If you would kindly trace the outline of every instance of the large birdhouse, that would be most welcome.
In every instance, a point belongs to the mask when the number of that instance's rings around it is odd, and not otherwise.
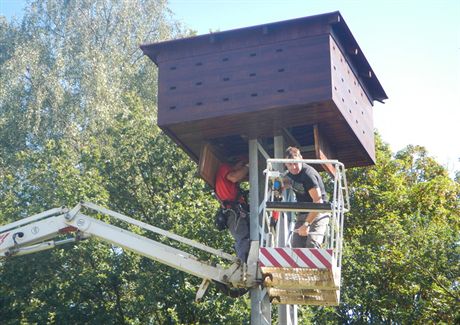
[[[348,167],[372,165],[375,161],[372,106],[375,100],[382,102],[387,96],[339,11],[325,14],[175,40],[141,46],[142,50],[159,67],[158,106],[158,124],[193,160],[198,161],[204,144],[210,144],[222,157],[247,153],[247,140],[255,138],[269,139],[281,134],[293,144],[300,146],[305,157],[338,159]]]

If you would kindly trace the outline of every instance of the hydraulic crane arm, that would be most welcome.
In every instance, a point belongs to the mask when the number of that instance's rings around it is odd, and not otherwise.
[[[186,238],[174,234],[161,229],[91,203],[82,203],[69,210],[64,207],[49,210],[39,214],[0,227],[0,257],[5,257],[28,254],[52,248],[61,244],[82,240],[92,236],[139,254],[177,269],[204,279],[201,287],[197,294],[197,299],[201,298],[210,280],[216,281],[236,287],[251,287],[256,284],[255,275],[255,267],[249,272],[247,264],[242,263],[235,257],[220,250],[214,249]],[[106,215],[181,242],[188,245],[233,262],[230,266],[226,268],[219,265],[212,265],[199,259],[193,255],[122,228],[107,223],[82,213],[82,208]],[[75,233],[75,236],[56,241],[50,240],[68,232]]]

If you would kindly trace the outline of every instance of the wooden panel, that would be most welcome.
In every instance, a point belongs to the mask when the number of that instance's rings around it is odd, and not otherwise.
[[[145,54],[149,56],[156,64],[160,64],[165,61],[203,55],[219,51],[226,51],[241,48],[251,47],[269,43],[274,43],[326,34],[331,32],[331,24],[340,23],[343,19],[338,11],[327,14],[300,18],[287,21],[273,23],[227,31],[219,32],[210,34],[147,45],[142,45],[141,47]]]
[[[330,98],[330,62],[327,53],[329,46],[327,35],[310,40],[290,41],[283,44],[271,44],[257,48],[244,49],[223,54],[210,55],[205,58],[194,58],[186,67],[182,61],[172,66],[175,70],[160,71],[159,108],[158,124],[162,126],[189,121],[254,111],[260,111],[279,106],[299,105],[324,100]],[[222,57],[230,59],[224,62]]]
[[[359,144],[353,132],[346,122],[338,117],[338,108],[323,103],[313,107],[299,107],[285,108],[285,115],[265,113],[263,121],[258,113],[243,114],[188,123],[182,123],[170,126],[167,130],[180,138],[180,144],[194,160],[198,162],[201,146],[201,142],[224,137],[230,139],[221,144],[223,149],[236,146],[230,135],[239,136],[247,139],[251,137],[271,137],[283,127],[308,125],[313,121],[320,121],[321,134],[327,135],[327,139],[333,139],[330,143],[331,151],[336,152],[334,159],[338,159],[348,167],[368,165],[373,163],[366,152]],[[242,151],[232,153],[231,155],[247,153],[247,146],[240,146]],[[298,142],[304,142],[305,134],[297,134]],[[312,155],[304,158],[315,158],[314,151]],[[278,113],[278,110],[271,110]],[[190,155],[190,151],[195,152]]]
[[[330,41],[332,84],[332,98],[343,116],[353,131],[357,139],[365,149],[372,160],[375,161],[375,154],[373,130],[372,105],[361,86],[360,80],[355,74],[347,61],[347,57],[342,52],[331,36]]]
[[[245,73],[250,71],[242,70],[247,68],[252,69],[255,65],[259,65],[269,71],[271,64],[289,64],[293,62],[303,61],[307,58],[323,57],[328,48],[328,38],[326,34],[312,38],[300,39],[292,41],[286,41],[273,44],[266,44],[255,47],[247,47],[223,52],[219,51],[215,53],[178,60],[169,60],[163,63],[160,68],[165,71],[164,82],[179,82],[197,78],[206,78],[207,76],[224,75],[228,73]],[[302,69],[302,65],[294,64],[297,68]]]
[[[212,91],[202,96],[198,93],[188,97],[176,96],[168,96],[166,100],[160,100],[160,107],[168,107],[169,110],[166,116],[164,109],[159,113],[158,122],[161,125],[191,121],[248,112],[261,111],[277,107],[281,109],[285,106],[295,105],[299,105],[328,99],[328,95],[330,87],[330,81],[327,76],[314,78],[307,76],[300,76],[296,77],[270,80],[268,80],[254,84],[242,84],[220,90]]]
[[[221,164],[221,160],[216,152],[209,143],[205,143],[202,147],[200,156],[199,167],[199,174],[210,186],[214,188],[215,184],[215,176],[220,164]]]
[[[271,136],[277,131],[285,127],[309,124],[313,121],[326,121],[335,117],[332,107],[325,105],[319,105],[315,107],[309,106],[300,106],[284,107],[282,110],[278,109],[273,109],[265,111],[262,119],[262,114],[255,112],[203,120],[187,123],[180,123],[168,126],[175,134],[181,134],[181,137],[187,137],[197,135],[209,139],[228,135],[237,134],[249,137],[256,136],[256,137]]]
[[[243,91],[248,92],[248,88],[255,88],[260,83],[272,82],[281,85],[285,83],[289,83],[290,79],[297,83],[304,80],[310,82],[316,79],[323,80],[330,80],[329,69],[329,61],[327,57],[321,57],[310,60],[308,65],[301,60],[272,64],[265,66],[258,62],[250,66],[246,67],[226,73],[221,73],[217,72],[212,75],[207,75],[197,72],[195,78],[185,78],[175,81],[166,82],[162,74],[160,89],[161,100],[169,99],[171,101],[161,106],[176,104],[180,101],[185,100],[185,104],[195,98],[204,99],[229,95]]]
[[[263,120],[258,113],[243,114],[194,122],[176,124],[163,129],[169,134],[175,135],[174,139],[187,153],[193,159],[198,162],[202,142],[209,141],[221,149],[224,156],[229,156],[248,153],[247,140],[251,136],[260,138],[271,137],[282,128],[290,126],[304,128],[308,131],[308,126],[313,121],[320,121],[321,134],[327,135],[330,144],[331,150],[336,153],[335,159],[339,159],[346,167],[365,166],[373,163],[366,151],[359,144],[352,130],[343,119],[338,118],[339,110],[331,103],[322,103],[315,106],[285,108],[285,114],[281,115],[266,113]],[[296,132],[296,138],[299,143],[305,143],[307,134],[306,132]],[[316,158],[313,151],[311,156],[305,156],[305,158]],[[272,110],[278,113],[280,110]]]
[[[335,159],[336,155],[333,152],[332,148],[329,143],[325,136],[320,133],[318,125],[314,125],[314,130],[315,148],[316,158],[323,160]],[[322,168],[331,175],[334,176],[336,172],[334,165],[329,163],[327,164],[321,164]]]

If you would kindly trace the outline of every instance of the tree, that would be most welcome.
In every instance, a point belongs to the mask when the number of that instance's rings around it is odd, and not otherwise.
[[[415,146],[408,146],[393,157],[388,146],[377,137],[377,163],[374,167],[353,169],[348,171],[352,211],[346,217],[342,302],[336,313],[329,309],[323,310],[316,315],[316,319],[326,319],[347,323],[454,323],[459,321],[458,305],[460,301],[460,292],[458,282],[460,271],[459,259],[460,255],[460,223],[459,184],[450,179],[446,170],[431,158],[423,147]]]
[[[213,230],[209,216],[216,205],[204,183],[194,177],[196,166],[156,127],[156,68],[139,50],[139,44],[180,36],[185,33],[179,25],[171,19],[165,1],[70,1],[38,0],[30,3],[21,26],[2,21],[1,42],[8,50],[1,58],[0,110],[1,162],[0,224],[55,206],[75,204],[78,200],[89,200],[103,204],[134,217],[212,245],[218,237],[224,242],[228,237]],[[200,305],[191,303],[200,280],[132,254],[96,241],[1,262],[0,311],[2,323],[187,323],[219,322],[224,318],[240,322],[247,317],[247,300],[233,301],[214,293],[210,301]],[[166,165],[175,173],[163,173]]]

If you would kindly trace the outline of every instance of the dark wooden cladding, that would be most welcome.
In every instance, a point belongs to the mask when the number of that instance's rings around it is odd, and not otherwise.
[[[386,95],[340,14],[336,12],[327,14],[206,35],[143,46],[140,48],[159,66],[158,113],[158,125],[198,163],[202,146],[206,143],[213,146],[224,156],[247,153],[247,140],[251,138],[269,138],[283,130],[290,132],[301,145],[314,143],[313,128],[317,125],[323,138],[327,140],[328,154],[342,161],[349,167],[370,165],[375,162],[372,109],[373,101],[386,99]],[[359,74],[364,70],[373,76],[364,78]]]
[[[339,110],[341,114],[353,131],[358,140],[371,157],[375,156],[373,132],[372,104],[369,100],[359,80],[354,73],[346,57],[332,37],[331,36],[330,43],[331,63],[332,85],[332,99]]]
[[[187,121],[262,110],[272,107],[293,105],[317,101],[329,98],[330,88],[329,57],[324,55],[328,50],[328,44],[325,39],[326,35],[309,39],[304,39],[235,51],[236,53],[224,53],[228,61],[223,61],[220,53],[204,57],[182,60],[186,62],[172,62],[167,64],[174,66],[175,70],[160,70],[159,106],[169,108],[160,110],[158,116],[158,122],[160,126]],[[198,66],[195,62],[202,63]]]
[[[212,75],[214,70],[218,69],[220,74],[230,73],[234,73],[240,69],[246,68],[250,65],[256,64],[268,68],[268,64],[277,63],[282,64],[284,63],[289,64],[291,60],[305,59],[305,54],[312,56],[318,56],[325,54],[324,41],[325,35],[321,35],[311,38],[306,38],[247,48],[224,52],[212,53],[198,57],[172,60],[167,61],[166,70],[175,81],[175,74],[179,74],[185,78],[190,77],[196,77],[195,73],[197,70]],[[282,62],[288,58],[289,62]]]
[[[313,129],[314,133],[315,155],[318,159],[327,160],[331,157],[335,157],[337,156],[331,148],[333,148],[329,144],[327,137],[320,132],[318,125],[314,125]],[[322,168],[326,171],[331,175],[334,176],[336,172],[334,165],[330,164],[322,164]]]
[[[147,55],[158,65],[165,61],[180,59],[204,55],[211,53],[230,51],[240,48],[244,48],[253,47],[270,43],[275,43],[303,38],[330,33],[330,23],[339,23],[342,19],[339,12],[329,14],[313,16],[285,21],[227,31],[220,32],[158,43],[149,45],[142,45],[140,49]]]
[[[277,108],[272,109],[263,112],[264,118],[262,119],[259,112],[243,113],[236,115],[230,115],[224,118],[220,117],[205,119],[192,123],[180,123],[168,126],[169,129],[186,137],[198,134],[208,139],[236,134],[248,137],[260,137],[273,136],[274,130],[278,130],[288,126],[297,126],[305,124],[305,120],[310,121],[326,121],[335,117],[335,113],[331,105],[318,105],[316,106],[299,106],[285,107],[285,113],[281,114]],[[300,114],[305,118],[302,119],[297,118]]]

